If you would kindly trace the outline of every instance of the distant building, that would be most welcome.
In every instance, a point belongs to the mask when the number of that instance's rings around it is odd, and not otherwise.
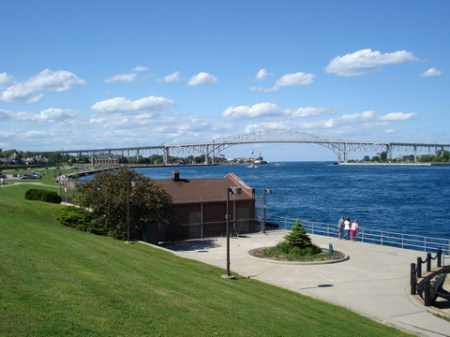
[[[95,156],[91,157],[91,164],[118,164],[120,160],[120,156],[119,155],[109,154],[98,154]]]
[[[166,239],[183,239],[219,236],[226,234],[226,210],[228,187],[238,187],[242,188],[242,194],[229,196],[230,227],[233,233],[246,233],[255,231],[255,194],[254,189],[250,187],[234,174],[229,174],[223,178],[193,179],[181,179],[179,171],[175,171],[171,180],[154,180],[156,184],[162,187],[171,196],[173,211],[176,221],[174,225],[166,230]]]
[[[13,165],[20,164],[22,163],[21,158],[16,154],[18,153],[14,152],[7,158],[0,158],[0,164],[7,165]]]

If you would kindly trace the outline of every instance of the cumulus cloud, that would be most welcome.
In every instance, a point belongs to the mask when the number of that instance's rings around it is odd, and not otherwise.
[[[278,88],[289,86],[304,86],[312,84],[315,78],[315,74],[308,74],[301,72],[296,72],[298,73],[284,75],[279,79],[275,82],[275,87]]]
[[[285,114],[294,117],[310,117],[317,116],[330,113],[330,109],[329,108],[319,107],[300,107],[302,108],[292,109],[287,109]]]
[[[296,72],[298,73],[286,74],[279,78],[272,87],[268,88],[258,87],[251,87],[249,90],[259,92],[270,92],[277,91],[284,87],[305,86],[309,85],[313,83],[315,79],[315,75],[311,73]]]
[[[427,70],[423,73],[422,72],[421,76],[426,77],[433,77],[442,75],[443,73],[442,71],[434,67],[431,68]]]
[[[81,114],[82,114],[82,112],[69,109],[53,108],[49,108],[47,109],[41,110],[39,114],[34,117],[35,120],[46,121],[62,121],[64,120],[73,118]]]
[[[120,82],[134,82],[136,79],[137,74],[135,73],[129,73],[125,74],[118,74],[108,78],[104,81],[107,83]]]
[[[370,73],[379,70],[385,66],[389,65],[400,64],[419,61],[419,59],[410,52],[403,50],[390,53],[383,53],[369,49],[363,49],[342,56],[338,56],[331,60],[329,64],[325,68],[326,72],[335,74],[339,76],[355,76]]]
[[[78,115],[82,114],[82,112],[69,109],[53,108],[50,108],[42,110],[37,114],[29,111],[20,111],[16,112],[5,110],[0,110],[0,117],[1,117],[9,121],[34,122],[57,122],[72,119]]]
[[[223,111],[222,114],[224,117],[231,118],[249,118],[269,116],[280,116],[284,111],[275,104],[267,102],[263,102],[265,103],[260,103],[249,106],[247,105],[230,107]]]
[[[349,121],[353,121],[370,120],[376,118],[376,114],[375,111],[369,110],[368,111],[364,111],[359,113],[349,114],[345,114],[341,116],[341,119],[344,120]]]
[[[174,71],[176,72],[173,72],[158,80],[161,82],[169,83],[174,82],[178,82],[182,81],[182,78],[180,76],[180,72],[178,71]]]
[[[0,88],[2,88],[7,85],[12,81],[13,77],[4,72],[2,73],[0,73]]]
[[[390,113],[380,116],[380,119],[384,121],[402,121],[414,119],[418,117],[419,116],[415,113],[391,112],[393,113]]]
[[[261,81],[273,76],[273,73],[268,72],[266,69],[262,68],[263,69],[260,69],[256,75],[256,80]]]
[[[132,113],[153,112],[157,112],[168,108],[174,105],[175,102],[166,98],[162,97],[154,96],[150,96],[135,100],[130,100],[123,97],[117,97],[101,101],[98,102],[91,106],[92,110],[96,112],[107,113]]]
[[[205,85],[210,84],[214,84],[218,82],[218,79],[214,76],[208,73],[204,72],[201,72],[191,77],[188,82],[188,85],[192,86]]]
[[[85,81],[81,79],[71,72],[61,70],[55,71],[45,69],[36,75],[23,82],[18,82],[8,87],[2,92],[0,94],[0,100],[8,102],[23,101],[27,103],[31,103],[39,101],[44,96],[42,92],[47,90],[49,91],[60,92],[69,90],[76,86],[85,84]]]
[[[364,134],[369,130],[388,126],[397,123],[419,117],[416,113],[405,113],[399,112],[384,114],[377,114],[375,111],[371,110],[350,114],[345,114],[331,118],[314,118],[302,119],[290,118],[294,116],[284,113],[293,109],[283,111],[279,118],[272,118],[268,120],[261,120],[256,123],[250,123],[245,128],[247,132],[265,129],[293,129],[304,130],[320,134],[321,130],[326,130],[327,134],[358,134]],[[308,109],[313,109],[312,111],[323,109],[326,111],[329,110],[325,108],[305,108]],[[384,132],[390,133],[394,129],[389,129]],[[243,108],[242,111],[233,111],[236,113],[245,111]]]
[[[303,107],[295,109],[284,109],[277,106],[276,104],[268,102],[264,102],[262,103],[258,103],[251,106],[246,105],[238,106],[233,106],[228,108],[222,112],[222,116],[226,118],[230,118],[239,119],[244,118],[267,117],[308,117],[320,115],[331,111],[327,108]]]

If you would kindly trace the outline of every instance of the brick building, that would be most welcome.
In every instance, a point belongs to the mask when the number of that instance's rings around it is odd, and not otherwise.
[[[222,178],[194,179],[182,179],[178,171],[174,171],[171,180],[155,180],[154,182],[166,190],[172,198],[173,213],[177,222],[165,232],[166,239],[177,239],[200,238],[226,235],[226,210],[228,187],[238,187],[242,188],[242,194],[232,195],[230,192],[229,199],[230,227],[235,232],[246,233],[255,231],[255,191],[247,185],[238,177],[233,172]]]

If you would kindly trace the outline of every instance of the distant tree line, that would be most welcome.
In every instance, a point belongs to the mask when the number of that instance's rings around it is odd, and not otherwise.
[[[371,157],[367,155],[363,157],[362,161],[365,162],[414,162],[414,155],[406,155],[396,158],[388,159],[387,153],[388,152],[384,151],[379,154]],[[450,162],[450,151],[438,150],[435,155],[421,155],[417,156],[417,162]]]
[[[85,155],[79,156],[72,155],[55,152],[49,152],[45,153],[40,153],[39,157],[46,158],[48,163],[59,165],[67,164],[71,166],[75,164],[87,164],[91,163],[91,157]],[[153,154],[145,158],[143,155],[128,156],[119,156],[117,159],[117,163],[122,164],[133,164],[164,165],[163,155]],[[14,163],[8,163],[14,165],[21,165],[25,164],[24,160],[28,158],[33,158],[38,156],[37,153],[29,151],[23,151],[12,149],[3,151],[0,148],[0,158],[9,158],[13,155],[15,155],[15,159]],[[205,162],[205,155],[196,156],[190,155],[185,157],[175,156],[168,156],[168,164],[201,164]],[[215,163],[223,163],[227,160],[222,157],[215,157],[214,158]]]

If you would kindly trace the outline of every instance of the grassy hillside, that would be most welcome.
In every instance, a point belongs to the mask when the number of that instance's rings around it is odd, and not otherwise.
[[[0,188],[0,336],[227,336],[402,336],[406,334],[374,322],[342,308],[320,302],[289,291],[244,278],[232,281],[222,279],[223,270],[201,263],[176,257],[169,253],[140,244],[128,245],[116,240],[76,231],[58,225],[53,216],[54,211],[60,206],[34,201],[26,201],[23,197],[26,186]]]

